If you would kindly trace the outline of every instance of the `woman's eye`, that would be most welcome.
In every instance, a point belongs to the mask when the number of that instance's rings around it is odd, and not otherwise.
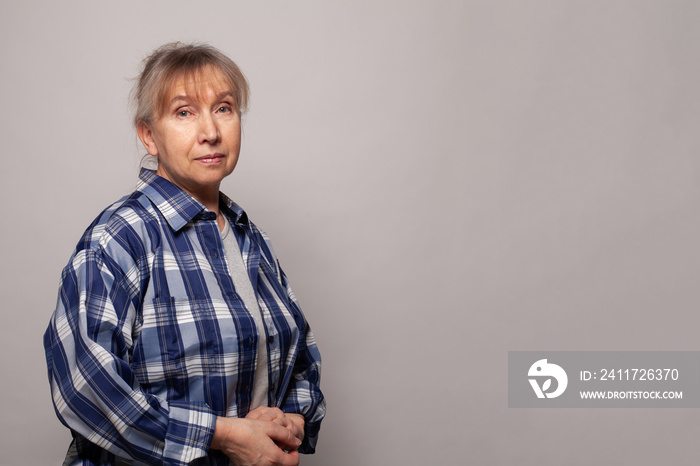
[[[190,112],[186,110],[181,110],[177,112],[177,115],[181,117],[186,117],[190,115]]]
[[[230,106],[223,106],[218,109],[219,114],[220,113],[228,113],[232,111]]]

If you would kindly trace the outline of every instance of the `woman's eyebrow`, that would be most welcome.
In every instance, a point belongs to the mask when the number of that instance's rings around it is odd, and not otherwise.
[[[179,100],[189,102],[190,100],[190,98],[186,95],[176,95],[178,96],[174,96],[168,103],[168,106]]]
[[[179,100],[187,102],[191,100],[189,96],[185,94],[186,95],[177,95],[172,98],[168,103],[168,105],[172,105],[175,102]],[[234,93],[229,90],[225,90],[227,91],[223,91],[216,95],[216,100],[221,100],[225,97],[233,97]]]
[[[220,100],[227,96],[232,97],[234,95],[232,91],[228,90],[220,93],[216,96],[217,100]]]

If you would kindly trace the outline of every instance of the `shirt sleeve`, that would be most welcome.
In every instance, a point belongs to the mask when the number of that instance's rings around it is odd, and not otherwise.
[[[297,357],[293,368],[292,379],[285,395],[281,409],[284,412],[302,414],[305,419],[305,434],[303,442],[299,449],[300,453],[310,454],[315,452],[321,422],[325,416],[326,406],[325,399],[320,389],[321,357],[312,332],[309,325],[299,307],[288,280],[283,271],[279,268],[282,284],[286,291],[290,304],[294,309],[294,314],[299,316],[300,337],[299,337]]]
[[[168,403],[165,399],[143,392],[128,363],[133,345],[132,334],[140,305],[139,274],[139,267],[135,263],[125,269],[101,248],[78,250],[63,271],[56,308],[44,337],[44,344],[54,407],[61,422],[94,444],[119,457],[134,459],[150,464],[184,465],[207,454],[215,424],[215,414],[203,403]]]

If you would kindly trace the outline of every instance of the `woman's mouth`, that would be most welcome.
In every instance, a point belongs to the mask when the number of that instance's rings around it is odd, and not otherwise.
[[[195,159],[196,161],[207,164],[214,164],[219,162],[223,160],[224,156],[223,154],[212,154],[200,157],[199,157]]]

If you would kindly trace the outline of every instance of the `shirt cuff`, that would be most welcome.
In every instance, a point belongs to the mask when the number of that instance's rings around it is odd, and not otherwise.
[[[321,422],[325,416],[326,405],[324,397],[316,385],[312,385],[305,381],[301,381],[297,385],[307,386],[308,390],[293,389],[281,407],[282,412],[301,414],[305,419],[305,434],[303,442],[298,449],[299,453],[308,454],[314,454],[318,438]]]
[[[188,464],[196,459],[207,455],[212,439],[216,421],[216,417],[209,407],[202,403],[191,403],[169,402],[169,419],[163,452],[163,459],[166,464]]]

